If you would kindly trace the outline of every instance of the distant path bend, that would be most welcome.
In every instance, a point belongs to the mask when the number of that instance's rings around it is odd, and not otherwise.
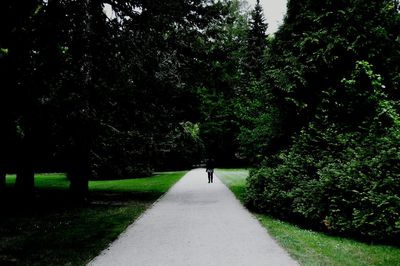
[[[214,177],[214,184],[207,184],[207,175],[204,169],[195,169],[186,174],[170,191],[136,221],[108,248],[88,264],[94,266],[127,265],[150,266],[198,266],[227,266],[288,265],[298,265],[268,234],[255,218],[245,209],[229,190],[219,179]]]

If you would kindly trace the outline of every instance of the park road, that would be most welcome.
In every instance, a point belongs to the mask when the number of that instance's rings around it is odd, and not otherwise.
[[[206,169],[195,169],[188,173],[178,182],[157,202],[137,220],[113,243],[88,265],[93,266],[113,266],[117,265],[158,266],[168,265],[173,266],[226,266],[286,265],[298,265],[268,234],[255,218],[245,209],[229,190],[219,179],[214,177],[214,183],[208,184]]]

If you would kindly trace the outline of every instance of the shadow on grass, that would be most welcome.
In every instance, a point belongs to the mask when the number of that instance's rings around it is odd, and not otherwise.
[[[110,190],[95,190],[90,193],[90,200],[83,204],[75,204],[67,189],[49,189],[41,188],[36,190],[34,197],[27,199],[16,196],[14,189],[9,186],[1,196],[0,211],[0,265],[85,265],[119,235],[156,200],[164,193],[159,191],[140,191],[118,192]]]
[[[91,191],[87,202],[83,203],[76,203],[67,190],[61,189],[44,189],[36,190],[34,196],[29,198],[23,197],[19,197],[12,188],[7,188],[4,193],[0,197],[0,217],[4,218],[13,215],[31,214],[36,212],[41,213],[51,212],[68,208],[79,208],[104,205],[105,206],[125,206],[135,202],[153,202],[159,198],[164,193],[156,191],[148,191],[116,192],[111,190]]]

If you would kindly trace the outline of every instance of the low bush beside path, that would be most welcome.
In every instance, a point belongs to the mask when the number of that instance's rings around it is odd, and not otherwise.
[[[357,241],[352,239],[327,235],[322,233],[304,229],[292,224],[272,218],[266,215],[254,213],[260,222],[277,241],[295,258],[303,265],[347,265],[351,266],[368,265],[385,265],[389,266],[400,265],[400,248],[395,246],[370,244]],[[230,188],[237,198],[243,201],[245,195],[246,179],[248,175],[248,171],[244,169],[218,169],[216,172],[217,176]]]

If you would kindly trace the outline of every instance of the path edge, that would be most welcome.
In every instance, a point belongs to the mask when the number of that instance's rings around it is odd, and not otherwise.
[[[297,263],[297,265],[300,265],[299,261],[295,258],[294,258],[292,254],[288,252],[288,250],[281,245],[277,239],[270,234],[268,229],[265,227],[263,225],[257,217],[246,207],[244,205],[236,196],[231,190],[222,180],[218,175],[214,173],[215,177],[217,177],[221,183],[225,186],[232,195],[236,201],[241,207],[244,210],[250,214],[252,218],[253,219],[259,224],[268,236],[284,251],[293,261]]]
[[[115,242],[116,242],[132,227],[149,211],[154,208],[154,206],[166,196],[174,186],[178,184],[182,179],[192,171],[197,169],[199,168],[193,168],[195,169],[188,170],[186,174],[185,174],[177,181],[162,195],[155,201],[142,213],[130,224],[118,235],[118,237],[109,243],[108,244],[106,248],[105,248],[93,258],[86,264],[88,266],[93,265],[97,258],[106,253]]]

